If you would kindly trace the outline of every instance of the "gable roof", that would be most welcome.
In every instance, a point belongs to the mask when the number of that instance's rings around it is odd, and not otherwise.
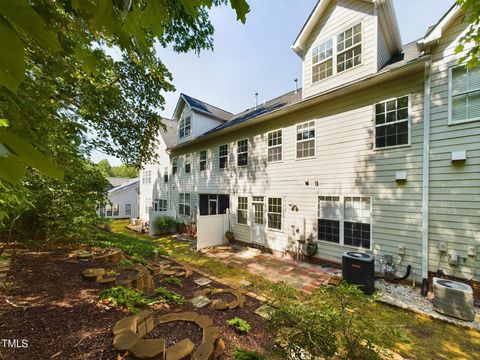
[[[122,177],[106,177],[107,181],[110,183],[111,187],[117,187],[123,184],[129,180],[130,180],[130,178]]]
[[[167,147],[168,148],[172,146],[176,143],[177,137],[177,133],[178,123],[175,121],[171,119],[164,118],[161,120],[163,120],[165,127],[160,129],[160,134],[162,137]]]
[[[210,117],[223,121],[227,121],[233,117],[233,114],[227,111],[192,97],[183,93],[181,93],[175,109],[173,118],[178,119],[180,114],[181,104],[184,103],[188,105],[192,110],[203,114]]]
[[[140,181],[138,177],[136,178],[130,178],[125,182],[121,185],[108,190],[108,193],[109,195],[116,192],[122,191],[130,187],[137,186],[139,186]]]
[[[429,28],[423,39],[421,39],[418,41],[421,46],[429,45],[439,40],[444,32],[448,27],[457,17],[462,11],[460,6],[455,3],[442,17],[437,23]]]
[[[376,3],[378,14],[379,14],[380,24],[386,36],[387,47],[391,53],[401,52],[402,48],[402,43],[393,5],[392,0],[358,0],[370,3]],[[319,0],[301,30],[291,47],[297,55],[303,58],[306,42],[321,18],[324,14],[330,4],[334,0]]]

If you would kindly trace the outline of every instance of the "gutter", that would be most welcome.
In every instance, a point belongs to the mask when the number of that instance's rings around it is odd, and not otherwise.
[[[424,291],[425,287],[428,291],[428,276],[429,254],[429,172],[430,168],[429,164],[430,146],[430,119],[431,97],[431,59],[425,63],[424,105],[424,116],[423,147],[423,156],[422,203],[422,295],[425,296]]]
[[[413,71],[422,69],[426,61],[430,59],[430,55],[425,55],[407,64],[382,71],[364,77],[352,83],[335,88],[319,95],[307,98],[303,100],[254,118],[211,133],[206,135],[200,136],[195,139],[176,145],[168,149],[171,153],[203,142],[238,130],[264,122],[276,117],[292,113],[311,106],[319,104],[342,95],[353,93],[365,89],[382,82],[396,78]]]

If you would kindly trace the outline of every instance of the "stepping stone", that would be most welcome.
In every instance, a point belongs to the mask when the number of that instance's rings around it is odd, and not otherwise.
[[[197,296],[191,300],[192,303],[195,307],[200,308],[204,307],[211,303],[211,300],[204,296]]]
[[[137,358],[142,359],[152,359],[161,358],[158,356],[165,352],[165,339],[143,339],[137,342],[134,347],[130,350],[133,355]]]
[[[218,339],[220,339],[220,335],[221,336],[219,331],[216,327],[213,326],[203,329],[202,342],[213,342]]]
[[[193,342],[189,339],[187,338],[166,349],[165,352],[165,360],[180,360],[186,357],[191,354],[195,346]]]
[[[251,284],[251,282],[246,280],[241,280],[239,281],[239,285],[241,285],[243,287],[249,287]]]
[[[200,277],[202,278],[199,278],[193,281],[198,285],[201,286],[209,285],[208,284],[212,283],[212,280],[209,279],[205,277]]]
[[[196,322],[196,321],[200,315],[198,313],[192,312],[184,312],[179,314],[179,320],[184,321],[192,322]]]
[[[265,319],[270,319],[271,315],[272,311],[273,313],[273,308],[270,306],[265,304],[256,309],[254,313]]]

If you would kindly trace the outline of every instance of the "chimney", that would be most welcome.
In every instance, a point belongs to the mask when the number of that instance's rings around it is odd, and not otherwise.
[[[294,79],[295,85],[295,93],[298,93],[298,79],[296,78]]]
[[[257,109],[258,105],[258,92],[257,92],[253,95],[255,95],[255,109]]]

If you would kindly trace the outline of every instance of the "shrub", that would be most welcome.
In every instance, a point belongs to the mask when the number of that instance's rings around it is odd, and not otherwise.
[[[131,260],[127,259],[123,259],[116,264],[119,266],[132,266],[134,264]]]
[[[186,302],[185,298],[181,295],[171,291],[163,287],[158,287],[160,288],[155,289],[155,295],[159,298],[160,298],[166,302],[172,302],[178,304],[185,304]]]
[[[182,284],[182,280],[179,278],[175,276],[168,276],[163,279],[164,282],[177,286],[181,286]]]
[[[386,356],[386,351],[380,348],[403,340],[398,331],[392,327],[380,327],[368,310],[373,299],[367,297],[356,287],[343,283],[336,287],[330,286],[319,288],[310,296],[300,293],[288,285],[279,283],[272,286],[269,292],[269,298],[273,307],[270,320],[267,324],[270,330],[277,332],[277,338],[279,357],[283,359],[315,358],[332,359],[379,359],[379,352]]]
[[[250,325],[247,321],[243,319],[238,317],[235,317],[227,321],[227,324],[231,326],[238,332],[244,334],[248,333],[251,329]]]
[[[99,296],[101,300],[108,300],[109,304],[116,307],[120,306],[126,308],[130,311],[135,313],[139,311],[139,308],[149,305],[153,304],[154,302],[150,297],[145,296],[140,292],[133,289],[122,287],[124,286],[117,286],[102,291]]]
[[[163,234],[170,233],[175,231],[177,225],[177,221],[173,218],[168,216],[160,216],[154,220],[154,225],[159,234]]]
[[[233,353],[233,359],[236,360],[265,360],[264,356],[255,351],[250,351],[240,348],[235,348],[234,352]]]

